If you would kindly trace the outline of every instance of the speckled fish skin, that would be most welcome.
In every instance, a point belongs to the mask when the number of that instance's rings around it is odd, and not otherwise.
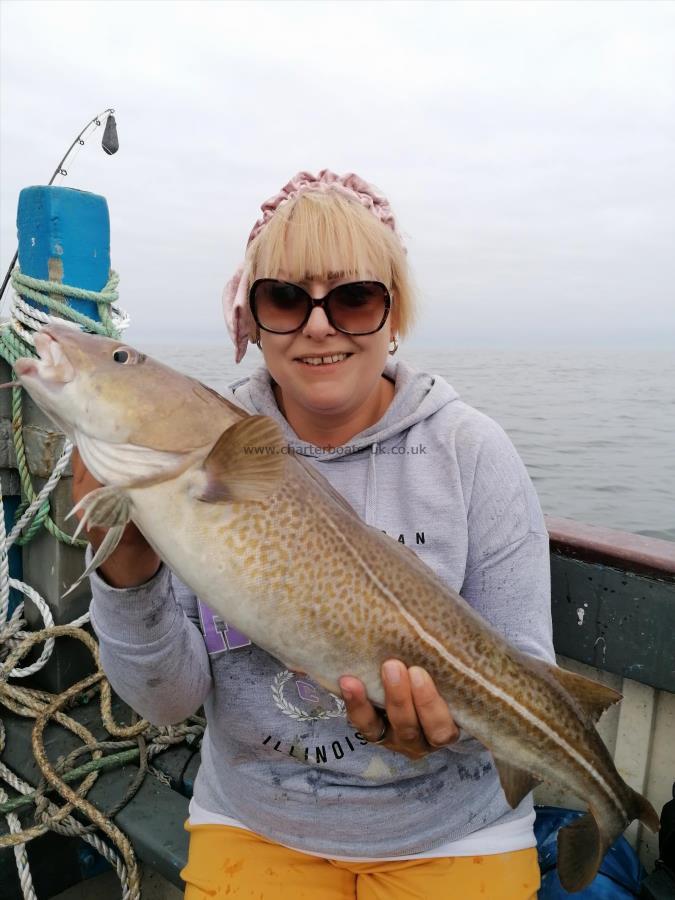
[[[635,817],[656,828],[659,822],[649,803],[623,782],[594,726],[591,706],[583,703],[584,679],[573,677],[514,648],[432,572],[412,551],[362,521],[306,461],[285,454],[282,479],[274,492],[261,501],[208,502],[198,499],[207,483],[204,462],[221,433],[246,421],[247,414],[196,382],[144,356],[138,364],[120,365],[112,361],[112,352],[127,345],[51,326],[39,347],[45,362],[16,366],[20,380],[42,408],[73,435],[91,472],[103,483],[125,485],[138,469],[154,475],[143,486],[128,488],[135,522],[159,555],[195,593],[235,627],[290,668],[301,670],[337,694],[339,677],[347,673],[361,678],[373,703],[385,702],[379,667],[386,658],[395,657],[428,670],[458,724],[492,751],[503,777],[507,764],[540,780],[564,786],[588,803],[593,819],[561,839],[558,868],[568,890],[580,890],[593,878],[605,851]],[[64,362],[65,356],[73,375],[62,385]],[[517,791],[514,803],[528,790]]]

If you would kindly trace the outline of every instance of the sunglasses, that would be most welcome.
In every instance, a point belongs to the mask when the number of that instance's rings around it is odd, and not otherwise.
[[[382,328],[388,316],[391,306],[390,293],[383,283],[372,281],[358,281],[337,286],[322,298],[314,299],[303,288],[291,283],[274,279],[259,279],[254,282],[249,292],[249,305],[256,324],[263,330],[277,334],[287,334],[300,330],[307,322],[314,308],[318,306],[322,308],[331,326],[341,333],[354,336],[373,334]]]

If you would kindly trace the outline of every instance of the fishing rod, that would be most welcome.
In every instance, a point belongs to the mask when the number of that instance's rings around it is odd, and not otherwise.
[[[85,133],[91,128],[90,134],[102,125],[104,118],[106,122],[101,142],[102,148],[108,156],[116,153],[119,147],[116,122],[113,108],[108,108],[89,121],[75,138],[58,164],[48,183],[48,187],[52,185],[56,177],[60,175],[66,177],[68,172],[64,165],[74,148],[83,146],[89,135]],[[18,248],[17,248],[0,288],[0,302],[18,258]]]

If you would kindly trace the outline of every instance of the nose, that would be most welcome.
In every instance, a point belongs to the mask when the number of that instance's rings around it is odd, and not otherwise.
[[[303,335],[308,336],[316,340],[320,340],[335,334],[336,331],[330,323],[323,308],[317,305],[312,311],[302,331]]]

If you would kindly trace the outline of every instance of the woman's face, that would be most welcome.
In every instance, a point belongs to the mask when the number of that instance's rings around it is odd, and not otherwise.
[[[295,333],[283,335],[260,331],[261,345],[267,367],[278,388],[287,418],[299,416],[306,421],[315,417],[323,422],[331,417],[343,424],[351,418],[357,421],[367,407],[376,408],[381,395],[389,383],[382,378],[392,334],[391,314],[380,331],[370,335],[352,336],[341,333],[331,326],[322,307],[315,307],[304,327]],[[364,273],[358,277],[330,277],[326,279],[314,279],[297,282],[312,298],[321,299],[337,285],[359,280],[382,280],[372,273]],[[291,281],[282,271],[277,277],[282,280]],[[339,361],[331,362],[326,357],[341,356]]]

